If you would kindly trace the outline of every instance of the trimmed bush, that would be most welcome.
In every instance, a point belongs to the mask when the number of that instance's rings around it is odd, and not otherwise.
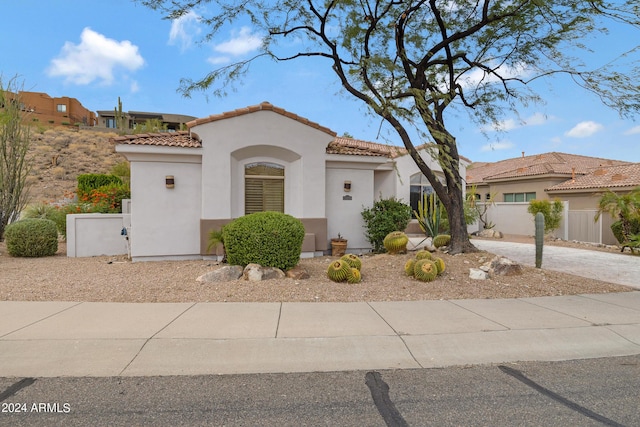
[[[288,270],[298,264],[300,257],[305,230],[301,221],[289,215],[276,212],[259,212],[240,217],[223,227],[223,239],[229,264],[245,266],[251,263],[256,263],[263,266],[279,268],[283,270]]]
[[[625,243],[625,239],[623,233],[622,221],[618,220],[611,225],[611,229],[615,237],[619,243]],[[630,235],[640,234],[640,218],[633,218],[629,221],[630,225]]]
[[[58,231],[55,222],[48,219],[36,218],[28,218],[10,224],[6,227],[5,236],[7,251],[11,256],[20,257],[41,257],[54,255],[58,249]]]
[[[77,194],[80,201],[84,197],[89,197],[92,190],[98,189],[98,188],[114,184],[122,186],[123,182],[118,176],[103,174],[82,174],[77,177]]]
[[[405,230],[411,219],[412,211],[410,206],[399,201],[393,198],[376,201],[372,207],[367,209],[363,210],[361,214],[364,221],[366,230],[365,235],[367,239],[371,244],[374,252],[384,252],[384,239],[389,233],[400,230]]]

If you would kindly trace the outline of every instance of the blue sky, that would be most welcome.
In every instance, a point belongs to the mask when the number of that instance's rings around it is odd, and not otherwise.
[[[185,114],[202,117],[266,101],[326,126],[341,135],[346,132],[357,138],[376,142],[399,141],[384,125],[380,134],[380,121],[366,114],[365,107],[344,93],[327,64],[317,60],[282,64],[266,61],[255,64],[243,84],[223,99],[196,92],[189,100],[177,92],[181,78],[197,79],[228,61],[251,57],[260,41],[249,27],[233,27],[220,37],[206,44],[198,44],[197,40],[204,30],[192,14],[179,22],[163,20],[160,14],[128,0],[103,0],[90,2],[74,0],[1,0],[3,19],[0,40],[0,73],[4,82],[17,75],[25,90],[43,92],[55,97],[67,96],[76,98],[90,110],[112,110],[121,97],[124,110]],[[541,86],[546,103],[521,110],[520,117],[506,116],[501,134],[490,130],[485,135],[463,115],[448,124],[457,139],[460,153],[474,161],[497,161],[507,158],[553,151],[640,162],[640,122],[620,118],[617,113],[604,107],[597,98],[565,80],[555,79]],[[611,35],[594,41],[596,53],[587,59],[595,64],[609,60],[602,53],[611,54],[612,49],[625,49],[624,42],[640,41],[640,30],[611,28]]]

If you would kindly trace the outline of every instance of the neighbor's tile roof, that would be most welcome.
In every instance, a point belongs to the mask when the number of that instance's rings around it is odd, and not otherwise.
[[[508,159],[493,163],[482,163],[472,164],[467,170],[467,184],[479,184],[487,181],[523,177],[530,177],[550,174],[557,175],[566,175],[571,177],[573,173],[577,175],[583,175],[601,167],[624,164],[628,164],[628,162],[555,152],[541,154]]]
[[[597,168],[586,175],[580,176],[557,185],[551,187],[546,190],[550,192],[568,190],[595,189],[630,187],[640,186],[640,163],[631,163],[622,165]]]
[[[371,142],[344,137],[337,137],[326,147],[326,154],[333,154],[359,155],[364,156],[377,156],[393,158],[403,155],[407,153],[406,149],[401,147],[378,143]]]
[[[307,119],[273,105],[268,102],[262,102],[261,104],[238,109],[231,111],[194,120],[187,123],[187,127],[191,127],[216,121],[244,115],[260,111],[271,111],[277,113],[324,132],[325,132],[335,137],[336,133],[328,128],[320,125]]]
[[[177,132],[168,132],[130,135],[120,136],[110,139],[117,144],[141,145],[174,147],[197,148],[201,148],[202,146],[200,138],[197,134],[186,131],[181,131]]]

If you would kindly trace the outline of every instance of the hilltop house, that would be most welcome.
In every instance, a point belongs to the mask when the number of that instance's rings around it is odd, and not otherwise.
[[[429,191],[426,181],[404,149],[398,147],[339,137],[330,129],[265,102],[261,104],[188,122],[188,131],[182,132],[115,137],[116,151],[126,156],[131,165],[131,255],[133,260],[194,259],[207,256],[207,241],[209,232],[242,215],[265,210],[281,211],[298,218],[304,223],[306,233],[303,245],[303,256],[319,255],[328,250],[330,239],[340,234],[348,239],[348,251],[367,251],[371,247],[365,237],[361,212],[379,198],[397,197],[408,203],[412,195]],[[423,158],[435,170],[441,170],[426,151]],[[460,173],[464,179],[467,160],[460,163]]]

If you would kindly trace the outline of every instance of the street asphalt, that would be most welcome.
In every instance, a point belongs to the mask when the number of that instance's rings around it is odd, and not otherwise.
[[[0,377],[117,376],[144,376],[304,372],[424,368],[523,361],[554,361],[640,354],[640,290],[620,293],[512,299],[337,303],[154,303],[44,302],[0,301]],[[640,257],[546,246],[543,267],[639,287]],[[478,247],[531,265],[531,248],[513,243],[474,241]]]

